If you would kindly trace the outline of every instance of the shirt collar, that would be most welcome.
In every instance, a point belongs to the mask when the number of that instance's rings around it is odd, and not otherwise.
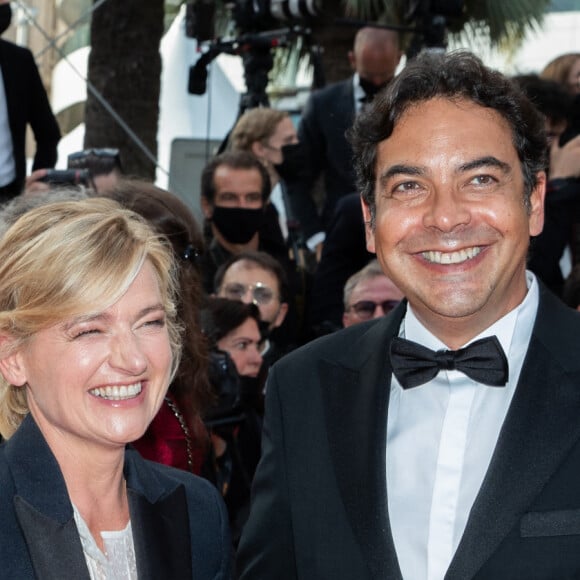
[[[510,351],[514,346],[518,347],[529,342],[539,302],[539,292],[537,280],[531,272],[526,271],[526,282],[528,290],[523,300],[520,304],[463,346],[485,337],[496,335],[505,353],[509,355]],[[402,324],[403,337],[425,346],[435,351],[440,350],[448,350],[447,346],[427,329],[416,317],[410,304]]]

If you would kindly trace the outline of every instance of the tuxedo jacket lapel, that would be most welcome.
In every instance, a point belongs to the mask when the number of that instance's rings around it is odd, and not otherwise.
[[[554,299],[543,291],[537,320],[515,394],[503,427],[489,468],[473,507],[463,536],[446,576],[446,580],[465,580],[473,577],[519,520],[572,447],[580,439],[580,369],[574,361],[578,360],[578,353],[567,352],[566,320],[572,314],[561,305],[554,305]]]
[[[136,558],[138,566],[138,575],[140,580],[155,580],[161,578],[193,578],[192,567],[190,528],[184,486],[179,486],[171,493],[154,503],[149,502],[147,498],[129,489],[129,501]]]
[[[341,365],[323,360],[319,361],[318,369],[325,407],[325,418],[332,460],[340,493],[355,536],[367,561],[373,578],[387,578],[394,580],[401,577],[399,570],[389,523],[387,504],[386,473],[386,429],[391,370],[388,358],[388,346],[390,338],[397,333],[404,308],[402,306],[394,316],[370,327],[358,344],[352,346]],[[356,353],[354,360],[348,358],[351,353]]]

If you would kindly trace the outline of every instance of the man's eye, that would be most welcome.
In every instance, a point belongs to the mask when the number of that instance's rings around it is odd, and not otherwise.
[[[476,185],[488,185],[496,183],[497,181],[493,176],[484,174],[485,175],[479,175],[474,177],[470,182]]]
[[[392,193],[393,195],[409,193],[413,193],[420,190],[421,188],[420,184],[414,181],[406,181],[395,184],[392,188]]]

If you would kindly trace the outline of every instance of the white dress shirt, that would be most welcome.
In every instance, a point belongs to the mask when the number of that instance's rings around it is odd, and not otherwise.
[[[471,341],[496,334],[509,361],[509,379],[505,387],[494,387],[478,384],[457,370],[441,371],[431,382],[405,391],[392,375],[387,427],[387,485],[389,518],[400,567],[405,580],[439,580],[444,577],[465,529],[470,512],[487,470],[516,387],[530,339],[539,301],[538,285],[533,275],[527,272],[528,293],[521,304]],[[422,325],[409,307],[402,325],[402,336],[436,351],[448,348]]]

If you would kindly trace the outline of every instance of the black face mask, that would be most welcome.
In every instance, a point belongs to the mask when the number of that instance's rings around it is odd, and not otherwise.
[[[299,142],[295,144],[284,145],[281,149],[283,160],[281,164],[274,165],[277,172],[283,180],[290,181],[297,178],[305,164],[305,158],[304,149]]]
[[[7,30],[11,23],[12,16],[12,12],[10,3],[0,5],[0,35]]]
[[[221,207],[215,206],[211,220],[219,231],[228,242],[235,244],[244,244],[248,243],[264,223],[265,215],[263,208],[252,209],[233,207]]]
[[[359,79],[359,83],[365,94],[368,99],[372,100],[376,94],[384,88],[388,84],[385,82],[380,85],[376,85],[370,81],[361,77]]]

